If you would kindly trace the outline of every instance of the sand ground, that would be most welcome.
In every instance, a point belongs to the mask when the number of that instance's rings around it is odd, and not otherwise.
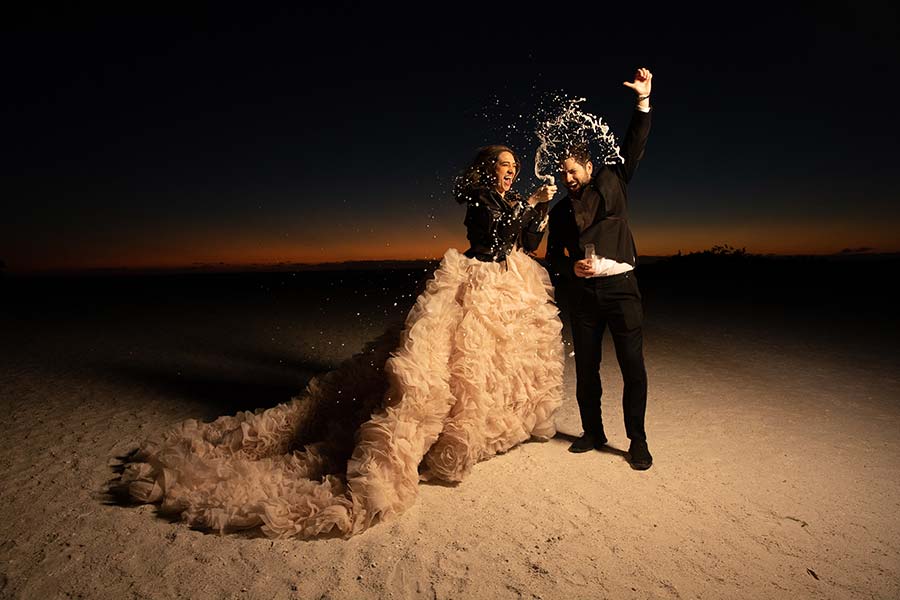
[[[0,438],[0,596],[16,598],[729,598],[899,598],[900,592],[900,365],[893,338],[874,345],[846,319],[840,333],[825,319],[798,321],[777,313],[689,307],[647,297],[646,351],[650,388],[647,427],[655,464],[648,472],[632,472],[623,456],[626,446],[620,405],[621,382],[609,343],[602,369],[609,450],[574,456],[565,449],[579,431],[572,358],[567,359],[565,404],[558,414],[559,436],[547,443],[529,443],[476,466],[470,478],[456,487],[422,484],[418,503],[402,517],[349,540],[273,541],[244,533],[223,536],[196,531],[156,516],[154,506],[121,506],[104,493],[121,455],[185,417],[208,419],[237,410],[275,405],[299,392],[309,377],[350,356],[407,310],[413,288],[362,286],[336,275],[305,290],[252,281],[198,291],[192,287],[170,292],[139,287],[83,295],[56,284],[41,292],[41,302],[22,301],[4,309],[0,349],[0,400],[3,434]]]

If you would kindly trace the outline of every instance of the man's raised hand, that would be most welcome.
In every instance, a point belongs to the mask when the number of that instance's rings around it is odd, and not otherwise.
[[[635,74],[633,82],[623,82],[623,85],[632,89],[640,96],[648,96],[651,91],[651,86],[652,74],[647,68],[638,68]]]

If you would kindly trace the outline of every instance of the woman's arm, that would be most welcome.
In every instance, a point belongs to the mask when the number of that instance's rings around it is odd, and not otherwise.
[[[549,207],[549,203],[557,190],[555,184],[541,186],[527,201],[526,213],[523,217],[523,223],[521,241],[522,248],[527,252],[534,252],[540,244],[547,226]]]

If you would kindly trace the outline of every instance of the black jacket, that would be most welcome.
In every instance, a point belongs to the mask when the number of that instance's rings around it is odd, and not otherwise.
[[[484,261],[503,261],[516,245],[529,252],[536,250],[543,236],[548,203],[540,203],[535,207],[531,207],[524,198],[512,191],[506,192],[506,199],[502,198],[497,191],[484,187],[469,190],[465,222],[470,248],[465,252],[466,256]]]
[[[566,285],[577,279],[574,273],[574,262],[584,257],[584,245],[593,242],[597,255],[635,266],[637,262],[637,251],[628,223],[626,187],[643,156],[650,128],[651,114],[635,110],[621,147],[624,164],[602,165],[583,191],[581,201],[597,208],[595,214],[587,220],[586,227],[582,230],[576,221],[571,198],[567,196],[555,204],[550,212],[548,241],[546,257],[549,273],[555,286]]]

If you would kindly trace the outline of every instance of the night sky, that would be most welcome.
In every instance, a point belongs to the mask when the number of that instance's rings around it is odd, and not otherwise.
[[[640,65],[652,70],[654,123],[645,157],[629,190],[631,222],[640,255],[667,255],[729,244],[755,253],[824,254],[863,248],[878,252],[900,252],[900,206],[897,189],[898,12],[885,2],[799,10],[752,4],[722,7],[719,13],[684,8],[610,11],[587,4],[548,4],[544,14],[530,14],[523,5],[479,3],[471,10],[420,6],[403,10],[373,3],[360,7],[239,11],[212,6],[179,13],[156,10],[110,13],[32,11],[3,22],[3,214],[0,224],[0,258],[11,272],[106,267],[178,267],[204,263],[249,264],[438,257],[450,246],[465,250],[464,211],[450,196],[453,178],[485,143],[509,143],[519,151],[529,174],[536,144],[531,118],[548,91],[587,97],[586,109],[605,118],[619,136],[624,132],[635,100],[623,83]],[[536,182],[525,176],[514,187],[525,194]]]

